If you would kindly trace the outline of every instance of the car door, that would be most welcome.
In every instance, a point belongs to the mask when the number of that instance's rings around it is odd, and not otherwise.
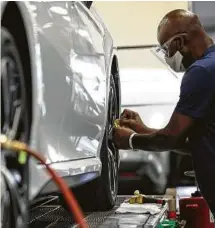
[[[73,73],[68,79],[70,84],[70,97],[67,105],[67,109],[61,125],[58,151],[62,154],[62,160],[70,160],[94,157],[98,155],[101,146],[102,138],[105,122],[106,82],[105,55],[103,45],[103,32],[95,22],[89,10],[80,2],[69,2],[71,22],[71,28],[73,47],[70,51],[70,67]]]

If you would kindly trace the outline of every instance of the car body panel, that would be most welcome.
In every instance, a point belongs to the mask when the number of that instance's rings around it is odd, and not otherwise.
[[[130,105],[134,106],[138,106],[142,105],[146,106],[149,105],[170,104],[170,105],[174,104],[179,98],[180,84],[180,80],[176,78],[172,74],[168,69],[162,69],[156,68],[158,69],[144,68],[122,68],[120,71],[121,84],[122,90],[122,107],[130,106]]]
[[[86,159],[81,159],[77,160],[60,162],[56,163],[53,163],[49,166],[52,168],[62,177],[63,177],[66,182],[69,186],[75,187],[79,185],[81,185],[92,180],[101,175],[101,168],[102,168],[100,160],[97,158],[88,158]],[[57,192],[59,191],[57,186],[55,182],[47,176],[45,167],[41,165],[37,165],[37,170],[39,170],[39,172],[38,172],[33,176],[34,180],[42,180],[43,185],[39,184],[35,185],[33,182],[31,185],[31,196],[32,198],[42,194],[48,194],[52,193]],[[38,185],[41,187],[38,189]]]
[[[113,47],[113,42],[112,38],[101,20],[93,9],[91,13],[81,2],[72,2],[16,2],[23,18],[29,44],[32,69],[32,74],[33,86],[32,90],[33,102],[33,117],[31,133],[30,146],[41,153],[46,158],[46,162],[50,164],[62,176],[67,176],[66,180],[72,187],[74,183],[72,180],[79,175],[92,172],[95,174],[75,181],[76,185],[83,183],[99,176],[102,168],[100,158],[100,151],[106,125],[110,77],[112,60],[115,55],[116,51]],[[31,159],[30,162],[30,198],[34,197],[42,191],[47,193],[51,190],[47,183],[51,180],[44,170],[38,163]],[[2,9],[6,7],[7,1],[2,4]]]
[[[105,57],[105,53],[103,47],[103,33],[93,21],[92,17],[82,4],[76,3],[70,3],[72,4],[70,13],[72,18],[71,22],[72,26],[72,35],[73,49],[70,54],[70,66],[72,69],[72,82],[71,95],[67,107],[64,118],[62,122],[59,144],[59,151],[64,151],[64,155],[67,155],[68,159],[75,158],[79,158],[93,156],[97,156],[99,153],[99,144],[102,140],[101,134],[104,126],[106,103],[105,105],[106,95],[106,80]],[[71,154],[73,150],[75,154]]]

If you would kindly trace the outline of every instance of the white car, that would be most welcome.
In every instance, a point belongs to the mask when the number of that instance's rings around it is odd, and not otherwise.
[[[48,163],[68,184],[71,188],[82,186],[82,199],[95,210],[109,209],[114,206],[117,194],[118,184],[118,171],[119,161],[118,152],[112,141],[112,128],[114,120],[119,117],[120,109],[120,84],[117,57],[112,38],[104,24],[91,5],[91,2],[66,1],[62,2],[9,2],[1,2],[1,89],[1,132],[12,138],[26,142],[29,146],[43,155]],[[31,158],[28,165],[20,165],[15,157],[9,152],[5,152],[3,158],[5,164],[14,176],[20,188],[24,187],[29,177],[29,201],[33,200],[38,196],[59,192],[57,188],[43,166]]]

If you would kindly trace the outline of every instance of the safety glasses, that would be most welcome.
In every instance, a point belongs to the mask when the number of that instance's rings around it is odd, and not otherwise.
[[[172,42],[172,41],[181,36],[187,35],[187,33],[179,33],[181,34],[177,34],[164,43],[162,46],[159,46],[155,49],[157,49],[157,52],[161,52],[159,51],[163,52],[164,56],[166,57],[170,57],[170,54],[169,49],[170,45]]]

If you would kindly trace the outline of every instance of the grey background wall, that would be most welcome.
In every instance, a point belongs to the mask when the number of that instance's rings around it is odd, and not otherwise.
[[[207,32],[211,35],[214,40],[215,40],[215,1],[194,1],[190,3],[190,9],[198,15]]]

